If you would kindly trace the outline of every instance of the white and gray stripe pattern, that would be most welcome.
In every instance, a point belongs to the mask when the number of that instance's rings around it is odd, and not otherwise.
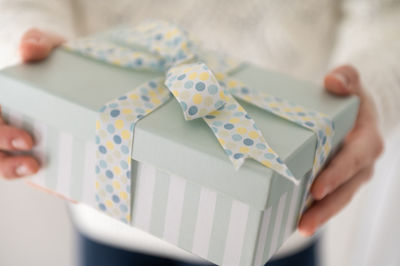
[[[214,263],[232,266],[263,265],[295,229],[299,209],[300,187],[295,187],[290,191],[282,194],[276,205],[269,206],[266,210],[259,210],[206,187],[189,182],[185,179],[165,172],[145,163],[135,163],[137,175],[133,184],[132,225],[137,227]],[[45,166],[31,181],[37,185],[49,189],[66,198],[86,203],[95,207],[94,194],[95,178],[92,173],[95,159],[93,142],[81,140],[71,135],[36,121],[32,123],[29,117],[3,110],[14,125],[23,126],[32,131],[37,144],[33,152],[42,161]]]

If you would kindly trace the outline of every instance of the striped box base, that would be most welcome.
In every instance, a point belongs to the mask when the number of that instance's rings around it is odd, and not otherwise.
[[[260,210],[236,200],[219,192],[200,185],[189,182],[184,178],[160,170],[150,165],[134,161],[132,169],[134,183],[132,187],[133,200],[132,205],[132,225],[212,262],[218,265],[237,266],[264,265],[295,229],[302,199],[304,193],[302,186],[290,187],[283,193],[272,199],[267,210]],[[44,167],[29,182],[73,201],[85,203],[91,206],[96,206],[94,196],[95,179],[93,174],[94,170],[94,142],[83,140],[34,120],[29,117],[3,107],[3,114],[6,120],[12,124],[25,129],[33,134],[36,144],[33,153],[41,162]]]

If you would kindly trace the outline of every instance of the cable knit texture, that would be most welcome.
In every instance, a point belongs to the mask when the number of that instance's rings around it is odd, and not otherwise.
[[[396,107],[400,101],[400,14],[400,1],[392,0],[305,0],[301,1],[279,0],[236,0],[224,1],[202,0],[180,0],[176,1],[158,0],[143,1],[127,0],[104,1],[98,0],[66,0],[62,1],[32,0],[0,0],[0,39],[2,46],[0,53],[0,68],[18,61],[17,53],[18,41],[24,31],[33,26],[57,32],[69,38],[79,37],[123,23],[136,23],[149,18],[166,19],[180,24],[204,42],[205,46],[212,49],[222,50],[246,61],[295,76],[299,78],[321,83],[324,75],[329,69],[339,64],[348,63],[355,65],[360,72],[365,87],[373,97],[378,107],[383,129],[387,133],[399,122],[400,108]],[[119,235],[114,231],[115,238]]]

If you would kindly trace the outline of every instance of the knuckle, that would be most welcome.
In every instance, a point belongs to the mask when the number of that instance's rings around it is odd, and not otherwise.
[[[344,177],[344,173],[340,172],[332,172],[332,173],[329,177],[329,179],[326,179],[325,183],[324,181],[324,188],[327,187],[329,187],[331,190],[337,188],[339,186],[340,186],[341,181]]]
[[[362,166],[364,162],[364,159],[362,155],[360,154],[354,154],[351,161],[351,169],[353,169],[357,171],[357,170],[361,169]]]
[[[342,66],[343,71],[345,71],[349,76],[352,80],[354,82],[359,82],[360,78],[359,72],[358,72],[354,66],[349,64],[346,64]]]
[[[314,183],[311,188],[311,192],[314,198],[318,200],[322,199],[325,195],[324,196],[325,189],[328,185],[326,184],[329,182],[323,179],[317,178],[314,182]]]
[[[339,161],[334,161],[327,174],[326,177],[324,184],[328,186],[332,189],[334,189],[340,186],[340,184],[346,180],[348,175],[350,174],[348,172],[349,168],[347,167],[343,167],[343,163]]]
[[[335,176],[337,168],[335,162],[333,161],[331,161],[326,169],[323,170],[315,181],[317,182],[315,183],[319,182],[319,185],[323,186],[330,182],[332,178],[332,176]]]

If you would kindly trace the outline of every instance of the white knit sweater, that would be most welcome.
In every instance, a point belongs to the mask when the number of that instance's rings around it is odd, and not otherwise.
[[[290,74],[299,78],[321,83],[324,75],[331,68],[343,63],[353,64],[360,72],[365,87],[373,97],[378,107],[383,130],[387,134],[399,120],[400,110],[397,106],[400,101],[400,1],[392,0],[306,0],[300,1],[278,0],[215,1],[211,0],[178,0],[174,1],[160,0],[143,1],[127,0],[104,1],[98,0],[53,0],[0,0],[0,67],[13,63],[18,61],[17,48],[21,34],[27,29],[33,26],[57,32],[69,38],[74,38],[111,27],[123,23],[137,23],[148,18],[166,19],[180,24],[204,42],[205,46],[214,49],[221,49],[241,59],[262,66]],[[103,240],[137,248],[137,244],[117,236],[127,235],[126,228],[110,225],[108,220],[91,227],[90,233]],[[85,215],[83,210],[76,210],[78,226],[87,231],[90,224],[101,219],[93,214]]]

